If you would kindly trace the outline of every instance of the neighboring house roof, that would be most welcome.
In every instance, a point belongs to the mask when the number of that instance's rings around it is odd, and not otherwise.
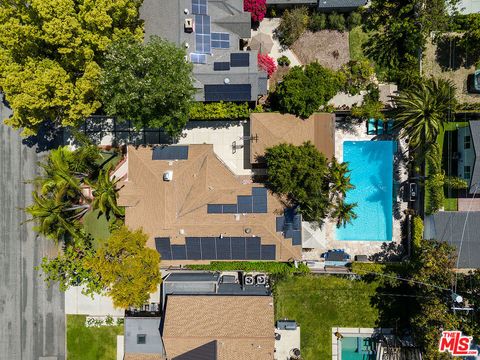
[[[251,163],[256,163],[263,162],[262,158],[267,148],[283,143],[287,143],[295,145],[300,145],[307,141],[315,145],[317,149],[329,158],[334,157],[335,139],[334,133],[335,129],[335,120],[333,114],[321,113],[315,114],[304,120],[293,115],[288,114],[270,113],[253,113],[250,117],[250,129],[251,143],[250,159]]]
[[[463,269],[467,269],[480,268],[480,235],[480,212],[449,212],[443,211],[425,218],[425,239],[434,239],[447,242],[455,247],[459,251],[463,233],[463,242],[461,248],[459,263],[458,268]],[[465,232],[462,232],[465,227]]]
[[[469,190],[470,194],[473,194],[480,191],[480,121],[469,121],[471,135],[475,153],[475,159],[474,166],[472,174],[470,181],[470,186]]]
[[[164,341],[166,352],[169,359],[202,359],[235,360],[254,359],[258,360],[274,358],[274,316],[273,299],[269,296],[192,296],[170,295],[167,299],[162,336]]]
[[[124,324],[124,335],[125,355],[125,359],[134,359],[138,360],[143,359],[147,360],[154,359],[163,359],[165,354],[162,341],[160,334],[160,323],[161,319],[158,317],[130,317],[126,316]],[[137,335],[145,335],[145,344],[139,344],[137,340]]]
[[[162,255],[162,264],[181,264],[207,260],[219,260],[238,259],[233,255],[221,258],[221,250],[227,246],[231,254],[241,254],[249,259],[284,261],[301,258],[301,245],[295,246],[276,229],[276,217],[284,208],[280,201],[258,184],[253,184],[250,179],[235,176],[217,157],[213,150],[213,145],[188,145],[188,160],[153,160],[153,151],[151,147],[128,147],[127,154],[128,167],[127,180],[120,183],[119,206],[126,206],[125,217],[126,225],[133,229],[142,228],[149,236],[148,247],[157,248]],[[252,201],[252,194],[259,188],[263,193],[264,211],[255,213],[242,211],[237,202],[244,200]],[[236,208],[230,212],[210,212],[212,205],[215,207]],[[164,182],[163,175],[168,171],[173,171],[173,180]],[[185,257],[186,251],[188,256],[193,248],[201,257],[195,259],[190,256]],[[203,256],[207,249],[219,258],[210,258]],[[253,246],[253,253],[249,253],[249,245]],[[193,246],[185,248],[189,243]],[[180,252],[183,256],[175,256]]]
[[[197,10],[193,9],[192,0],[144,0],[140,11],[141,17],[145,22],[145,35],[147,39],[152,35],[157,35],[181,46],[188,43],[187,53],[191,61],[195,62],[195,58],[202,59],[202,63],[194,63],[193,73],[194,77],[194,85],[197,90],[195,97],[197,101],[256,101],[259,95],[265,95],[267,91],[267,73],[258,70],[256,50],[245,52],[240,50],[240,39],[250,38],[251,30],[251,14],[243,11],[243,0],[202,0],[207,4],[205,14],[196,14]],[[211,33],[219,33],[228,34],[228,46],[223,48],[213,47],[215,43],[211,37]],[[185,19],[192,19],[194,23],[194,32],[185,32]],[[203,30],[208,34],[202,37],[197,30],[197,22],[203,21],[207,24]],[[243,61],[235,64],[232,54],[240,54],[246,57]],[[205,47],[197,48],[201,37],[205,43]],[[200,58],[194,54],[201,54]],[[218,67],[220,62],[222,67]]]
[[[346,8],[350,9],[355,8],[362,6],[364,6],[367,4],[367,0],[318,0],[318,8],[321,9],[339,9]]]

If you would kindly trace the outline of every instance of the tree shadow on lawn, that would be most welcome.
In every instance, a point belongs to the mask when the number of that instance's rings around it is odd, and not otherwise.
[[[462,67],[469,68],[475,63],[475,56],[468,56],[468,52],[460,43],[460,37],[458,36],[446,34],[438,37],[435,41],[436,49],[435,53],[436,57],[436,61],[443,71],[453,70],[457,70]]]

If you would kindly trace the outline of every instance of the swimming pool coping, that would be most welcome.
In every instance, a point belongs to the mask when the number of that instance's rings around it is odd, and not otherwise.
[[[344,337],[360,337],[358,336],[367,337],[374,335],[372,334],[378,333],[387,335],[391,335],[393,332],[393,328],[359,328],[337,327],[332,327],[332,360],[342,360],[341,352],[339,352],[341,338],[337,338],[336,333],[340,333]]]

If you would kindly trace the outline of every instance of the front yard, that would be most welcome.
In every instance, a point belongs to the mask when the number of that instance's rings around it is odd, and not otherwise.
[[[86,327],[85,322],[86,316],[82,315],[67,315],[67,356],[68,360],[116,360],[117,335],[123,335],[123,325],[92,327]]]
[[[375,294],[378,283],[374,282],[369,283],[333,276],[291,276],[279,281],[275,285],[275,319],[289,318],[297,321],[301,328],[301,344],[302,358],[306,360],[331,359],[331,329],[336,326],[345,327],[375,327],[379,317],[378,310],[372,306],[371,299]]]

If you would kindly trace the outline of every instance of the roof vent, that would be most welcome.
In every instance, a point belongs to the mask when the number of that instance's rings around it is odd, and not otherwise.
[[[230,83],[230,79],[229,78],[225,78],[224,81],[225,84],[229,84]]]
[[[185,15],[189,14],[189,11],[186,7],[184,10],[184,14],[187,14]]]
[[[186,33],[192,33],[193,31],[193,19],[191,18],[186,18],[184,24],[184,29]]]
[[[252,228],[245,228],[244,231],[246,234],[250,234],[252,230],[250,229]]]
[[[166,171],[163,175],[163,180],[166,181],[172,181],[173,177],[173,171],[171,170]]]
[[[266,285],[267,283],[267,278],[265,274],[260,274],[256,276],[256,283],[259,285]]]
[[[189,47],[189,43],[187,42],[186,43],[185,41],[184,46],[187,50]]]
[[[255,280],[253,276],[251,275],[245,275],[244,278],[244,284],[247,285],[253,285],[255,284]]]

